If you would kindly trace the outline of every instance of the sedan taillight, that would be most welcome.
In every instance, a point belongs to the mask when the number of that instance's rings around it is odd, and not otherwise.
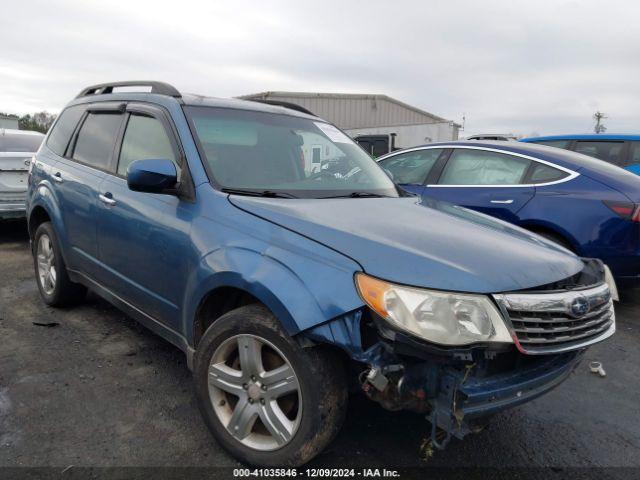
[[[640,205],[630,202],[604,201],[603,203],[621,217],[630,220],[634,222],[640,222]]]

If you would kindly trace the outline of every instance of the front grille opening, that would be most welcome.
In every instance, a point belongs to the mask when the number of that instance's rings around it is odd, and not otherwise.
[[[496,299],[511,323],[511,329],[523,351],[527,353],[551,353],[584,347],[605,337],[607,332],[611,331],[615,323],[615,317],[612,298],[607,286],[602,284],[588,289],[578,289],[566,291],[532,292],[497,295]],[[581,308],[575,311],[575,302],[580,302],[576,305]]]
[[[532,313],[508,311],[511,319],[512,325],[520,343],[524,346],[546,345],[554,343],[572,342],[578,340],[586,340],[599,335],[608,329],[614,320],[612,302],[608,301],[590,314],[578,319],[565,315],[536,312],[533,318]]]
[[[596,259],[583,258],[584,268],[579,272],[567,278],[558,281],[525,290],[529,292],[570,290],[581,288],[586,288],[591,287],[603,282],[605,273],[603,264],[600,260]]]

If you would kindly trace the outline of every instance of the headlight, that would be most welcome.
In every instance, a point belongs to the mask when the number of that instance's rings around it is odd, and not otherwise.
[[[355,277],[358,292],[365,303],[388,322],[398,328],[430,341],[445,345],[463,345],[478,342],[501,342],[512,343],[512,338],[497,308],[487,296],[436,291],[396,285],[359,273]]]

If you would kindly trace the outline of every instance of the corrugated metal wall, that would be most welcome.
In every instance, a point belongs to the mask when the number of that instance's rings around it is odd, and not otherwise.
[[[246,96],[241,98],[262,98],[295,103],[307,109],[343,129],[364,128],[383,126],[419,124],[444,121],[441,118],[413,110],[402,105],[373,95],[356,98],[348,95],[314,94],[306,94],[297,95],[276,93],[278,94],[256,95]]]

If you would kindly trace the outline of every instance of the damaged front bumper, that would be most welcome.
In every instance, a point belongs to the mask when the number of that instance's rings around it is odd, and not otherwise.
[[[392,410],[408,409],[425,414],[432,425],[431,442],[438,448],[444,448],[451,437],[462,438],[468,434],[480,430],[492,415],[532,400],[546,393],[564,381],[580,362],[584,354],[584,349],[556,355],[528,357],[516,352],[493,352],[477,350],[468,353],[468,360],[463,362],[453,357],[463,355],[460,351],[448,358],[434,358],[429,361],[420,361],[395,355],[393,346],[382,355],[376,354],[377,358],[384,358],[384,364],[374,367],[368,371],[362,382],[363,391],[373,400]]]
[[[456,414],[468,420],[494,414],[504,410],[532,400],[549,391],[564,381],[580,362],[583,356],[584,351],[580,351],[544,358],[540,358],[533,364],[515,371],[482,378],[471,377],[458,386],[461,397]]]
[[[358,365],[366,364],[367,368],[359,374],[360,386],[367,396],[389,410],[411,410],[425,415],[431,424],[431,444],[437,448],[444,448],[452,436],[461,439],[470,433],[479,431],[492,415],[527,402],[544,394],[563,382],[578,365],[584,354],[584,348],[562,353],[542,355],[526,355],[516,349],[513,344],[499,346],[481,345],[457,348],[441,348],[399,332],[385,329],[382,323],[365,318],[371,313],[364,311],[356,311],[305,332],[307,338],[336,345],[348,352]],[[370,345],[365,351],[361,345]]]
[[[435,447],[443,448],[451,436],[462,438],[469,433],[480,430],[490,416],[532,400],[548,392],[564,381],[581,361],[584,351],[579,351],[554,356],[539,358],[527,365],[511,371],[485,376],[473,376],[473,366],[467,371],[452,370],[444,371],[441,377],[437,396],[430,400],[431,409],[429,416],[433,427],[431,440]],[[445,432],[444,438],[436,436],[436,426]]]

